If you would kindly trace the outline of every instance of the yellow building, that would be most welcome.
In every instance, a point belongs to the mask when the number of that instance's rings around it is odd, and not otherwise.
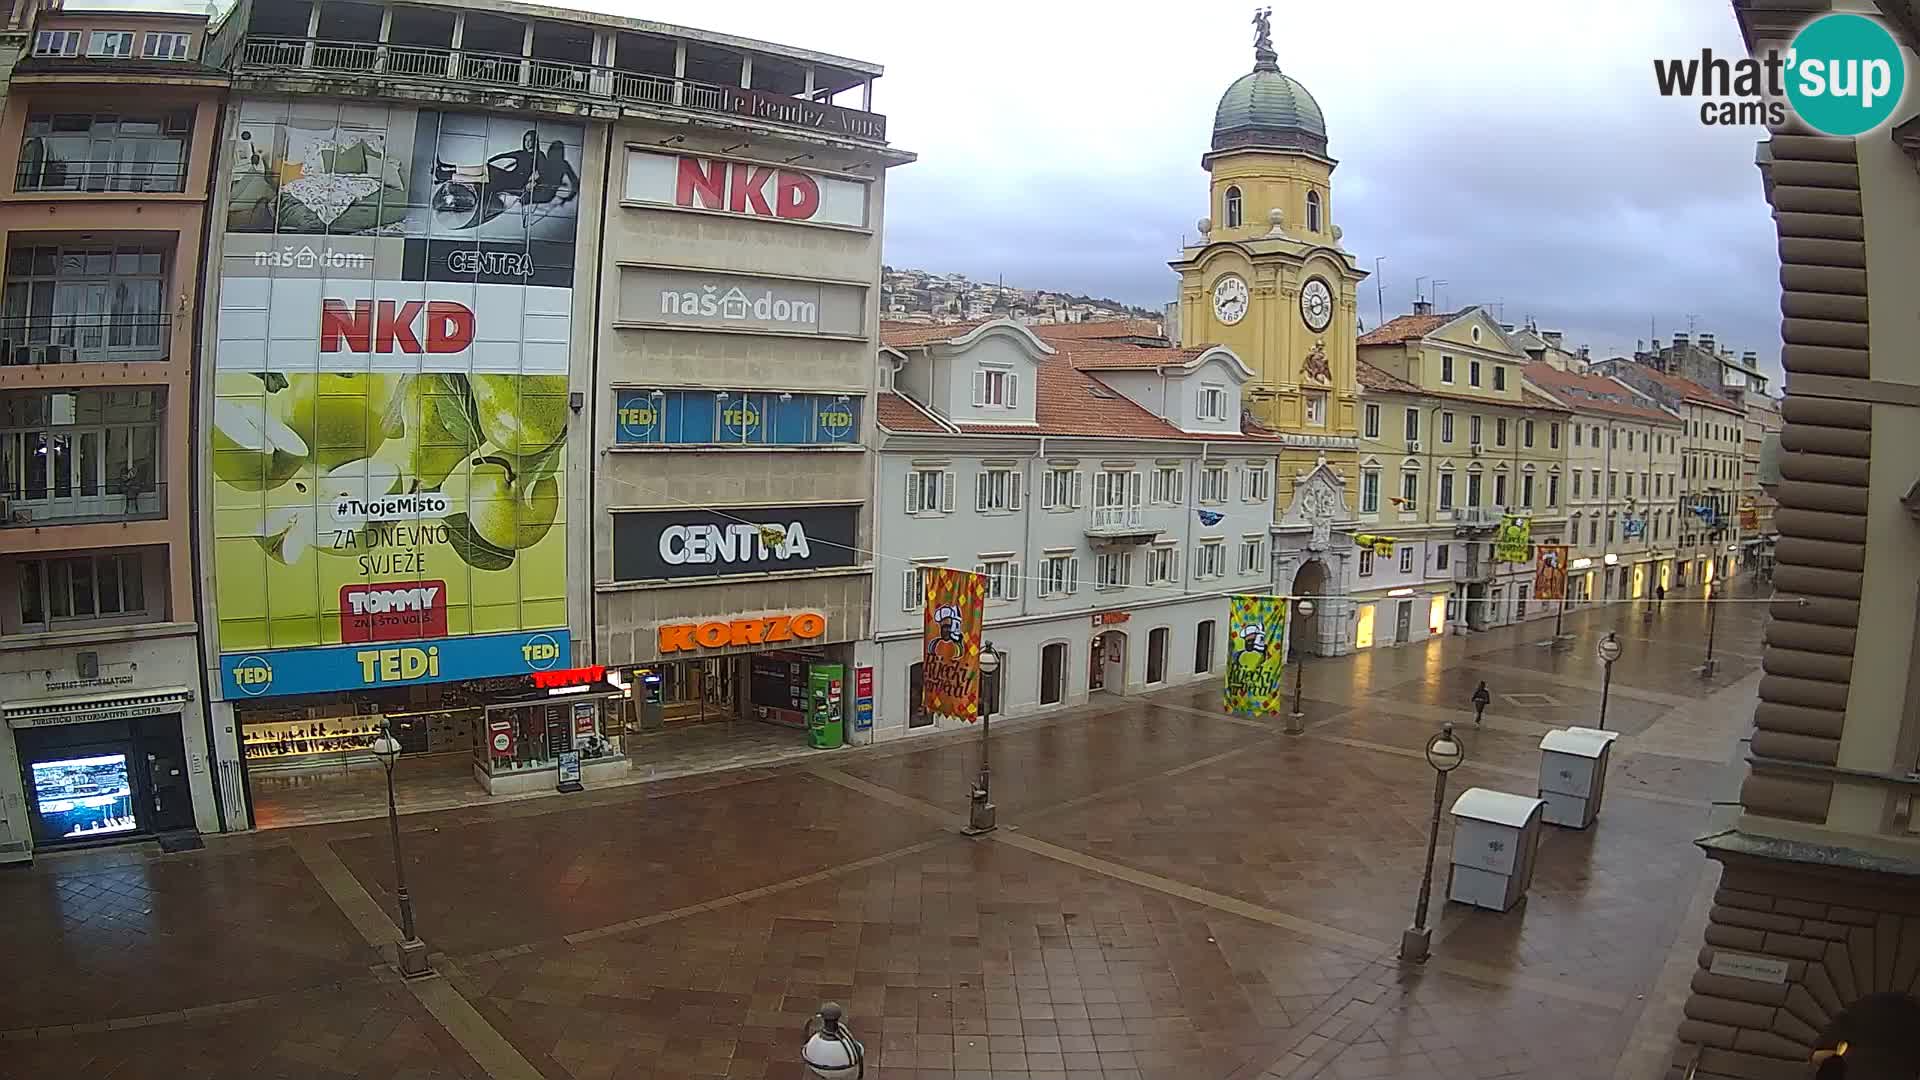
[[[1394,564],[1383,573],[1377,544],[1370,575],[1357,573],[1353,585],[1356,603],[1413,599],[1413,615],[1432,633],[1449,623],[1480,629],[1553,614],[1558,605],[1534,597],[1536,562],[1531,551],[1523,561],[1496,560],[1494,538],[1506,515],[1526,521],[1533,546],[1564,541],[1567,407],[1525,387],[1522,375],[1531,358],[1508,342],[1500,326],[1480,307],[1439,314],[1422,302],[1413,314],[1400,316],[1357,339],[1357,371],[1364,390],[1361,399],[1358,502],[1362,533],[1395,541]],[[1387,639],[1375,617],[1375,644],[1399,640],[1399,606],[1394,604],[1394,636]],[[1435,616],[1434,596],[1445,596]]]
[[[1281,434],[1274,534],[1275,586],[1282,593],[1320,598],[1312,622],[1297,629],[1293,638],[1324,654],[1344,651],[1351,637],[1352,608],[1337,599],[1351,571],[1356,437],[1355,301],[1357,284],[1367,275],[1340,245],[1341,231],[1334,223],[1331,178],[1336,163],[1327,153],[1327,130],[1320,107],[1303,86],[1280,71],[1264,16],[1256,16],[1255,65],[1228,87],[1216,110],[1210,150],[1201,160],[1210,175],[1209,212],[1199,223],[1200,239],[1170,264],[1180,275],[1178,321],[1182,346],[1226,345],[1256,372],[1245,390],[1246,406],[1259,423]]]

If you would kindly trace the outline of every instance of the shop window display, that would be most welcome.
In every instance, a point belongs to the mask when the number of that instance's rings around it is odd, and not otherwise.
[[[562,700],[493,706],[487,709],[484,741],[475,748],[476,759],[489,775],[500,776],[530,770],[555,768],[560,753],[579,752],[583,764],[619,756],[619,745],[604,734],[600,700]]]
[[[118,752],[101,755],[32,763],[31,772],[38,814],[49,836],[63,839],[77,839],[137,830],[127,756]]]

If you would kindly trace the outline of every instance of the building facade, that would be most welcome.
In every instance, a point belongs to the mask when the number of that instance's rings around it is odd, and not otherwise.
[[[1850,1040],[1856,1062],[1901,1051],[1905,1075],[1914,1069],[1912,1030],[1897,1029],[1876,1046],[1859,1025],[1878,1008],[1914,1006],[1914,959],[1920,938],[1920,817],[1914,813],[1915,776],[1920,767],[1920,692],[1913,655],[1920,638],[1914,567],[1920,558],[1912,491],[1920,444],[1909,293],[1919,265],[1920,119],[1911,100],[1894,111],[1890,125],[1846,139],[1783,126],[1761,142],[1757,158],[1779,235],[1783,360],[1790,384],[1782,412],[1775,607],[1768,630],[1753,738],[1737,809],[1698,842],[1723,868],[1669,1079],[1742,1080],[1809,1074],[1812,1054]],[[1795,34],[1827,4],[1734,5],[1750,53],[1786,52]],[[1846,9],[1877,14],[1900,43],[1905,68],[1915,71],[1920,25],[1910,5],[1887,0]]]
[[[0,862],[26,859],[37,848],[134,837],[217,831],[224,821],[216,791],[233,773],[214,756],[199,655],[192,525],[196,312],[213,150],[228,79],[210,60],[206,18],[99,10],[73,13],[27,5],[23,53],[13,65],[0,122],[0,221],[6,252],[0,331],[0,732]]]
[[[474,797],[554,785],[564,763],[592,782],[627,771],[634,747],[677,693],[740,714],[750,700],[733,651],[773,632],[747,615],[790,602],[823,614],[841,642],[863,631],[866,582],[840,554],[863,546],[857,507],[869,484],[856,443],[867,389],[883,166],[886,120],[869,109],[876,67],[819,53],[650,22],[535,8],[258,0],[231,11],[233,90],[216,199],[217,301],[204,329],[215,371],[199,401],[213,436],[201,470],[208,666],[216,673],[221,755],[243,763],[242,824],[297,820],[292,802],[325,786],[314,766],[367,766],[370,741],[386,726],[429,768],[471,778]],[[622,675],[663,655],[717,663],[711,681],[674,669],[644,683]]]
[[[1536,558],[1511,563],[1494,558],[1494,541],[1506,515],[1525,521],[1531,545],[1561,543],[1567,520],[1565,481],[1567,408],[1523,384],[1528,355],[1514,347],[1484,308],[1437,314],[1421,303],[1412,314],[1397,317],[1359,338],[1362,386],[1360,510],[1364,534],[1375,537],[1372,559],[1356,559],[1350,585],[1360,603],[1407,599],[1398,589],[1415,589],[1413,610],[1395,604],[1392,642],[1398,642],[1402,614],[1431,633],[1446,625],[1476,630],[1551,614],[1555,605],[1534,600]],[[1420,584],[1402,581],[1410,559],[1395,552],[1395,577],[1373,581],[1386,546],[1381,537],[1418,547]],[[1433,596],[1443,596],[1442,621],[1435,621]]]
[[[1017,715],[1078,705],[1097,695],[1121,695],[1219,677],[1227,656],[1228,595],[1270,591],[1276,438],[1243,425],[1241,402],[1254,374],[1231,350],[1217,346],[1194,350],[1074,336],[1080,325],[1027,326],[1003,319],[970,326],[895,326],[886,330],[879,418],[874,635],[861,660],[873,669],[878,739],[935,729],[936,719],[922,708],[924,569],[943,565],[983,574],[988,582],[984,636],[1002,660],[995,714]]]

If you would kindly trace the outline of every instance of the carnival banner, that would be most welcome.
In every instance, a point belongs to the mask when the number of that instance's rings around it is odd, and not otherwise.
[[[1356,534],[1354,538],[1356,545],[1362,548],[1370,548],[1377,557],[1391,557],[1394,553],[1397,543],[1397,538],[1370,534]]]
[[[1566,594],[1567,561],[1569,549],[1567,545],[1541,545],[1538,549],[1538,561],[1534,586],[1534,599],[1544,601],[1565,599]]]
[[[1227,711],[1236,715],[1255,717],[1280,714],[1284,707],[1284,672],[1288,609],[1288,601],[1281,597],[1249,595],[1230,596],[1229,660],[1225,679],[1224,700]]]
[[[1531,518],[1504,514],[1495,541],[1495,561],[1510,563],[1525,563],[1531,556]]]
[[[922,573],[925,584],[923,633],[924,653],[924,708],[933,717],[972,722],[978,719],[983,611],[987,579],[983,576],[949,568],[928,568]]]

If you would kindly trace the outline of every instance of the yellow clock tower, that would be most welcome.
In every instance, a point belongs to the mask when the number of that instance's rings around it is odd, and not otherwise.
[[[1170,265],[1181,274],[1179,320],[1183,346],[1228,345],[1257,374],[1247,388],[1246,405],[1259,422],[1288,436],[1280,467],[1279,507],[1287,507],[1290,483],[1324,460],[1352,492],[1356,483],[1356,288],[1366,275],[1341,244],[1341,230],[1334,222],[1330,177],[1337,163],[1327,155],[1327,131],[1321,109],[1303,85],[1280,71],[1270,35],[1267,10],[1256,11],[1255,66],[1229,86],[1218,104],[1209,151],[1201,160],[1211,177],[1209,215],[1199,220],[1200,239]]]

